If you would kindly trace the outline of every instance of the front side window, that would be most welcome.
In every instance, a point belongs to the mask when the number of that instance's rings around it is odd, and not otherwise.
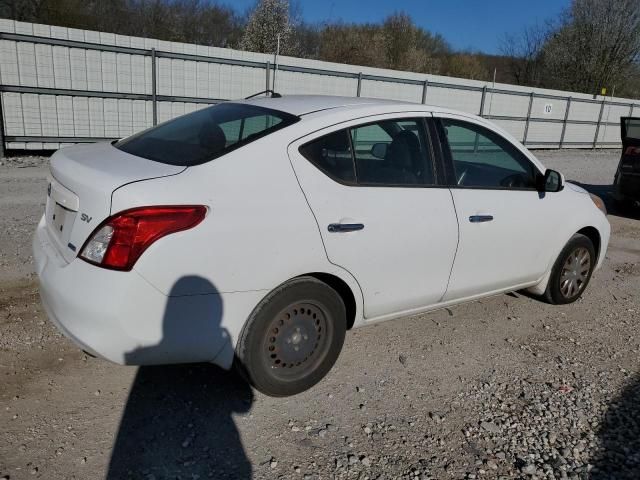
[[[451,119],[441,119],[452,160],[455,173],[455,179],[458,186],[471,187],[525,189],[535,189],[536,170],[532,163],[510,142],[493,132],[479,125]]]
[[[220,103],[179,117],[124,139],[116,143],[115,147],[130,154],[167,164],[182,166],[197,165],[221,156],[235,149],[298,121],[298,117],[287,113],[246,104]]]

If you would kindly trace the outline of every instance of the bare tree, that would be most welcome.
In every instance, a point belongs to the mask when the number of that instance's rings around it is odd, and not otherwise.
[[[449,76],[472,79],[475,80],[489,80],[491,75],[485,63],[483,63],[483,59],[480,55],[472,53],[461,53],[463,52],[449,55],[445,60],[442,73]]]
[[[605,2],[598,0],[574,0],[570,8],[565,14],[560,28],[550,37],[543,50],[546,81],[545,85],[591,93],[599,93],[602,87],[624,86],[635,72],[640,53],[640,0],[612,0]]]
[[[329,61],[420,72],[438,73],[443,56],[450,52],[450,48],[441,37],[432,35],[414,24],[410,16],[404,13],[394,13],[385,19],[382,24],[356,24],[336,23],[325,25],[321,32],[319,58]]]
[[[297,46],[298,50],[297,54],[305,58],[316,59],[320,57],[321,42],[322,36],[322,27],[317,24],[311,24],[301,21],[295,25],[293,33],[294,43]]]
[[[552,26],[549,22],[543,25],[539,24],[526,28],[516,35],[512,34],[508,34],[503,37],[500,49],[504,56],[508,58],[508,67],[515,83],[521,85],[540,85],[543,66],[543,50],[553,30]]]
[[[334,23],[325,26],[321,33],[320,58],[326,61],[376,67],[385,67],[385,56],[380,54],[384,49],[384,40],[379,26],[370,24],[356,24]]]
[[[232,8],[202,0],[0,0],[0,17],[7,17],[17,20],[118,33],[125,35],[152,37],[166,40],[196,43],[207,45],[228,46],[238,43],[242,26],[241,19]]]
[[[0,0],[0,17],[14,19],[20,21],[34,22],[38,17],[38,13],[41,9],[43,3],[46,3],[42,0]]]
[[[386,66],[389,68],[422,72],[437,73],[440,61],[436,58],[449,48],[440,37],[435,37],[421,28],[416,26],[410,16],[403,12],[389,15],[382,24],[382,31],[386,56]]]

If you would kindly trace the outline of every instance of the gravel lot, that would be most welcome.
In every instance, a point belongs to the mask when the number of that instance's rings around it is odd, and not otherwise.
[[[39,157],[4,159],[0,173],[0,479],[50,478],[169,479],[237,478],[346,479],[581,478],[610,479],[640,479],[640,333],[637,327],[640,309],[640,221],[637,216],[609,215],[614,232],[604,266],[594,277],[583,300],[568,306],[551,306],[519,294],[504,295],[433,313],[350,331],[340,358],[330,375],[314,389],[292,398],[273,399],[252,391],[234,375],[208,365],[139,368],[117,366],[84,355],[49,324],[39,304],[30,253],[30,237],[44,206],[47,160]],[[607,197],[620,151],[537,152],[544,164],[563,171],[567,177]]]

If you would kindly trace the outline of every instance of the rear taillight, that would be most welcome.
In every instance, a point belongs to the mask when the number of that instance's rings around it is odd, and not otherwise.
[[[640,147],[632,146],[630,146],[625,149],[624,155],[633,156],[640,156]]]
[[[625,150],[620,163],[620,169],[625,172],[640,172],[640,147],[629,146]]]
[[[199,224],[204,218],[206,214],[206,206],[158,206],[136,208],[124,211],[109,218],[96,228],[79,253],[79,257],[88,262],[105,268],[126,271],[130,270],[145,250],[157,240],[167,235],[192,228]]]

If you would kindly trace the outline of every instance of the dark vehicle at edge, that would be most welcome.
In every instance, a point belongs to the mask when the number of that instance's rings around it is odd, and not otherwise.
[[[617,204],[623,207],[629,207],[640,202],[640,117],[621,117],[621,129],[622,151],[621,158],[614,179],[614,183],[613,196]]]

